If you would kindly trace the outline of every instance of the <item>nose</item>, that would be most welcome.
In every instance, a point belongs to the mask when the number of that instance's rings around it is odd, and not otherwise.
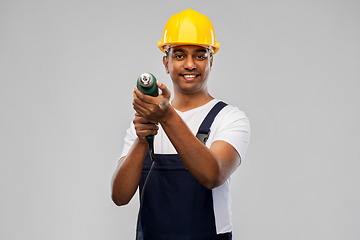
[[[187,70],[192,70],[196,69],[196,64],[193,58],[191,57],[187,57],[185,61],[184,62],[184,68]]]

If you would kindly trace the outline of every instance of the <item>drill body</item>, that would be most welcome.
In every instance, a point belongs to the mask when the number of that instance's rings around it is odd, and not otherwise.
[[[140,75],[137,81],[137,88],[144,94],[149,95],[154,97],[158,96],[159,93],[157,85],[155,76],[153,74],[149,73],[144,73]],[[150,135],[146,137],[148,142],[153,142],[154,138],[154,135]]]

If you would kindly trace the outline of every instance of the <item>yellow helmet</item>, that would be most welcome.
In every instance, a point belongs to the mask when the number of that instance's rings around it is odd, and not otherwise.
[[[183,11],[172,16],[168,21],[165,26],[163,34],[161,41],[158,41],[158,46],[161,51],[165,53],[166,48],[172,45],[200,45],[206,47],[211,47],[214,55],[218,51],[220,47],[220,43],[216,41],[214,29],[212,24],[209,18],[204,15],[197,12],[191,9],[188,9]]]

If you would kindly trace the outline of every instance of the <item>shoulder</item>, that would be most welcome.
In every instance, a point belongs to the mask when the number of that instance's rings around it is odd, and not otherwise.
[[[215,141],[220,140],[227,142],[235,148],[241,157],[241,159],[244,159],[247,149],[250,137],[250,123],[248,118],[244,112],[237,107],[230,105],[228,105],[222,109],[216,117],[210,130],[211,132],[208,142],[209,146]]]
[[[245,113],[237,107],[229,104],[227,104],[219,113],[217,117],[216,122],[222,123],[222,125],[226,123],[229,124],[233,123],[234,122],[245,122],[249,123],[249,120]],[[221,102],[219,99],[218,102]]]

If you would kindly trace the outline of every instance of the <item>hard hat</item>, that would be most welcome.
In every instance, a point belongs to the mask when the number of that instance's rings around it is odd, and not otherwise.
[[[163,34],[161,41],[158,41],[158,46],[161,51],[165,53],[166,48],[172,45],[200,45],[206,47],[211,47],[214,55],[218,51],[220,47],[220,43],[216,41],[214,29],[212,24],[209,18],[202,14],[195,11],[191,9],[188,9],[183,11],[172,16],[168,21],[165,26]]]

